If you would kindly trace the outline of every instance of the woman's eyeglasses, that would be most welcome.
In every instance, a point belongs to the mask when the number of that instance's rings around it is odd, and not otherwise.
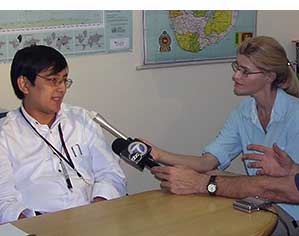
[[[241,66],[236,62],[238,61],[235,61],[231,63],[232,68],[234,72],[235,72],[239,71],[244,77],[248,77],[248,76],[253,74],[257,74],[266,73],[263,71],[250,71],[247,69]]]

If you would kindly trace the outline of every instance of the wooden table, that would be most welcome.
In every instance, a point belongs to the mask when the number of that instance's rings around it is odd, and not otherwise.
[[[105,236],[124,235],[133,236],[138,235],[147,236],[175,236],[179,235],[186,236],[196,235],[211,236],[232,236],[236,235],[241,236],[256,236],[270,235],[275,225],[277,220],[276,216],[270,213],[262,212],[257,212],[250,214],[244,213],[233,209],[232,204],[234,200],[226,198],[195,195],[173,195],[156,190],[133,195],[118,199],[96,203],[81,207],[71,209],[13,222],[14,225],[28,233],[33,233],[37,236],[94,236],[98,235]]]

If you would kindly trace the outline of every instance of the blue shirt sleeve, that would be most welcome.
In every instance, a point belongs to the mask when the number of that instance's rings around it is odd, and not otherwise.
[[[237,110],[234,110],[229,117],[225,123],[224,127],[220,131],[216,138],[213,142],[203,149],[203,153],[209,153],[216,157],[220,164],[218,168],[223,170],[229,166],[231,162],[242,150],[241,140],[238,128],[238,124],[240,123],[240,116]]]

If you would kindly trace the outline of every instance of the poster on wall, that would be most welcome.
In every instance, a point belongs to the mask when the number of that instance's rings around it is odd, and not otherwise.
[[[16,10],[6,11],[2,10],[0,13],[0,62],[5,62],[12,59],[17,50],[29,46],[37,44],[50,46],[55,48],[60,51],[65,55],[87,54],[94,53],[105,53],[127,51],[132,51],[132,11],[117,11],[81,10],[83,11],[69,10],[52,11],[42,10]]]
[[[217,62],[217,60],[230,59],[236,57],[236,49],[244,39],[254,36],[256,32],[256,11],[213,10],[162,10],[160,11],[143,11],[143,18],[144,50],[144,65],[167,64],[186,62]]]

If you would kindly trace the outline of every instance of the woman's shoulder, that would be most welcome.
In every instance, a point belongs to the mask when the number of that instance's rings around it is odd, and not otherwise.
[[[250,117],[250,115],[254,101],[249,97],[243,99],[233,108],[228,117],[229,120],[233,120],[234,122],[238,120],[243,120],[244,117]]]
[[[251,110],[252,107],[255,103],[254,99],[251,97],[247,97],[243,99],[242,99],[239,104],[238,104],[234,110],[234,111],[239,112],[246,112],[246,113],[250,110]]]

